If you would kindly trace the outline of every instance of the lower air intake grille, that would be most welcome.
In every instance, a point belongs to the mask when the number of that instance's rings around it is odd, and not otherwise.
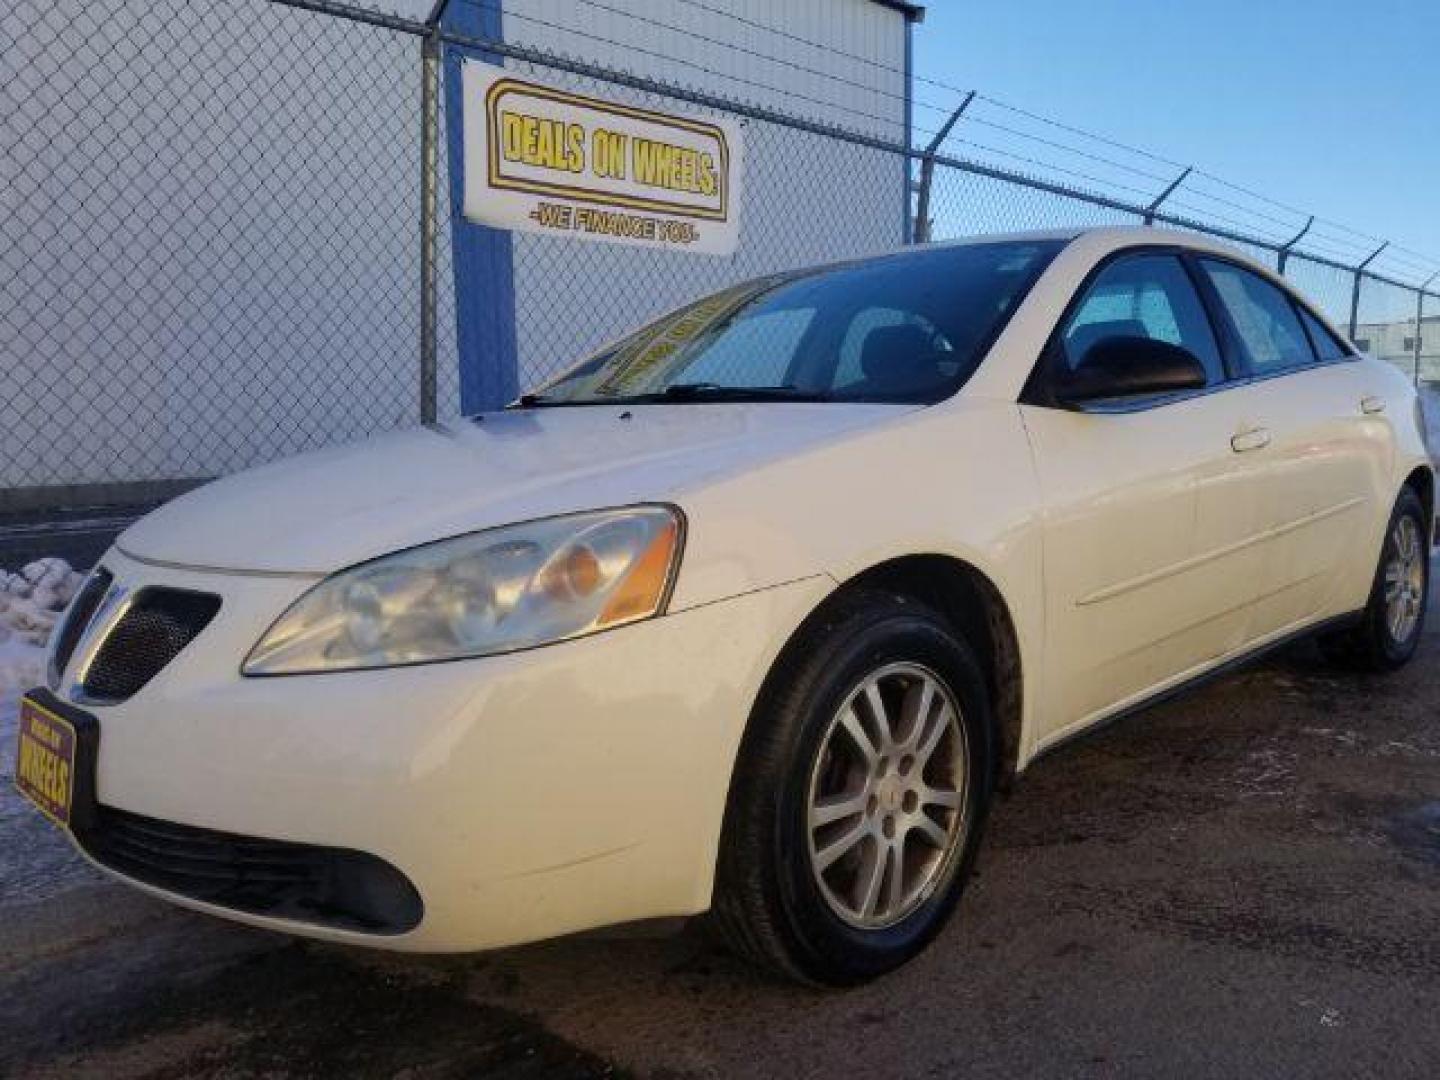
[[[419,894],[404,874],[378,857],[355,851],[231,834],[172,823],[101,805],[97,807],[93,825],[76,833],[81,846],[99,863],[138,881],[190,898],[243,912],[371,933],[396,934],[415,928],[424,912]]]
[[[102,642],[86,670],[82,687],[87,698],[101,702],[117,702],[129,698],[153,678],[192,640],[208,625],[220,607],[221,599],[213,594],[166,588],[145,588],[137,594],[119,621]]]

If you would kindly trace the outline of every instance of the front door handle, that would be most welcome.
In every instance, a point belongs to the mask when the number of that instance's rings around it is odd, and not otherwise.
[[[1235,435],[1231,438],[1231,445],[1233,450],[1238,453],[1261,449],[1269,445],[1271,437],[1267,429],[1258,428]]]
[[[1363,413],[1368,414],[1376,414],[1384,411],[1386,404],[1385,400],[1381,396],[1365,396],[1360,403],[1360,408]]]

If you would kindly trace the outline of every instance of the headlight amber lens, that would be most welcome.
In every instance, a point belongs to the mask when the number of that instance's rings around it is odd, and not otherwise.
[[[272,627],[245,660],[244,674],[259,675],[363,669],[494,654],[569,639],[660,613],[678,562],[682,526],[678,512],[666,507],[648,506],[566,516],[476,533],[396,553],[333,575],[302,596]]]

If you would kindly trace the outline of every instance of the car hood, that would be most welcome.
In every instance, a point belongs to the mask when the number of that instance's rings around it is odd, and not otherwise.
[[[317,451],[227,477],[192,491],[143,518],[122,534],[117,545],[132,557],[194,567],[244,571],[325,573],[409,546],[485,528],[579,510],[679,498],[687,490],[911,412],[915,406],[870,404],[729,403],[633,406],[556,407],[507,411],[384,435],[360,443]]]

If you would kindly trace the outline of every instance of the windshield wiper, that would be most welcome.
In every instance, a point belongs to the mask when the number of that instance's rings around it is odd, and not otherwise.
[[[513,402],[504,408],[509,409],[524,409],[561,406],[580,403],[561,399],[553,399],[548,395],[536,393],[527,393],[521,395]]]
[[[523,394],[506,408],[517,409],[570,406],[597,406],[678,402],[734,402],[757,401],[820,402],[834,400],[829,393],[814,391],[806,391],[792,385],[752,386],[727,386],[706,382],[672,384],[657,392],[614,397],[566,399],[535,393]]]
[[[819,402],[829,400],[830,395],[822,392],[803,390],[792,385],[756,386],[726,386],[707,382],[671,384],[658,393],[639,396],[636,400],[657,401],[788,401]]]

